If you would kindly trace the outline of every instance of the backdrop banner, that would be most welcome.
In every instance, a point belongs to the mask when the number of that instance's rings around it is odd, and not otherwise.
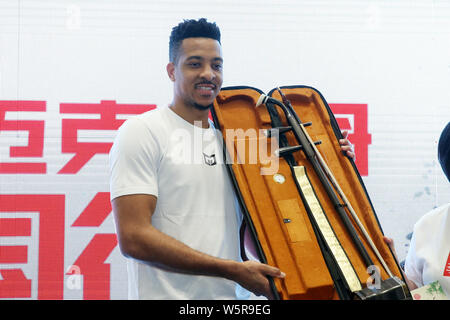
[[[450,186],[437,161],[437,143],[441,131],[450,120],[450,5],[444,2],[398,0],[394,2],[361,0],[355,1],[242,0],[216,1],[195,0],[187,2],[171,0],[63,1],[2,0],[0,4],[0,299],[127,299],[127,275],[125,259],[118,249],[109,196],[109,173],[108,154],[118,128],[131,116],[169,105],[173,89],[165,68],[168,62],[168,40],[172,28],[184,19],[205,17],[221,27],[224,62],[224,86],[251,86],[265,90],[282,85],[307,85],[319,90],[330,105],[341,128],[347,130],[356,152],[356,164],[365,184],[385,235],[394,238],[399,260],[405,259],[414,223],[428,211],[450,201]]]

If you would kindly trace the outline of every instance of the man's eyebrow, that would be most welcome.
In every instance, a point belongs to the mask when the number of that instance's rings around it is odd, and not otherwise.
[[[186,61],[193,60],[204,60],[204,57],[200,56],[191,56],[187,58]],[[223,59],[219,57],[216,57],[211,60],[216,61],[224,62],[223,61]]]
[[[204,59],[200,56],[191,56],[186,59],[187,60],[200,60]]]

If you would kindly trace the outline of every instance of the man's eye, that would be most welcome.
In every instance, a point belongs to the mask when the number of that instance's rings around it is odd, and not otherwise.
[[[216,64],[215,66],[214,64],[214,68],[217,70],[220,70],[224,67],[220,64]]]
[[[199,67],[200,65],[200,63],[194,62],[190,62],[188,65],[192,67]]]

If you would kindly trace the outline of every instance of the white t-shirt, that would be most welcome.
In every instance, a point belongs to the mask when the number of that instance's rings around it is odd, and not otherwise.
[[[439,282],[448,297],[450,294],[450,203],[439,207],[429,212],[419,219],[415,225],[414,228],[410,246],[405,262],[405,272],[407,277],[411,280],[419,287],[426,285],[435,281]]]
[[[239,240],[239,228],[242,220],[231,183],[223,160],[222,139],[210,123],[210,127],[206,129],[190,124],[167,107],[162,107],[128,119],[120,128],[110,153],[110,182],[111,200],[119,196],[131,194],[151,194],[157,197],[156,209],[152,217],[152,226],[195,249],[216,257],[240,261]],[[127,259],[129,299],[236,299],[241,291],[235,292],[236,284],[226,279],[207,276],[195,276],[166,271],[156,266],[150,266],[133,259]]]

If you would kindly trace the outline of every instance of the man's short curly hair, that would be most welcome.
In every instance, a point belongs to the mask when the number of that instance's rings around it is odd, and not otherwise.
[[[216,40],[220,43],[221,34],[218,26],[214,23],[208,22],[205,18],[201,18],[198,20],[191,19],[187,20],[186,19],[173,28],[170,36],[169,47],[169,58],[170,62],[176,63],[178,57],[179,49],[183,40],[187,38],[198,37],[210,38]]]

